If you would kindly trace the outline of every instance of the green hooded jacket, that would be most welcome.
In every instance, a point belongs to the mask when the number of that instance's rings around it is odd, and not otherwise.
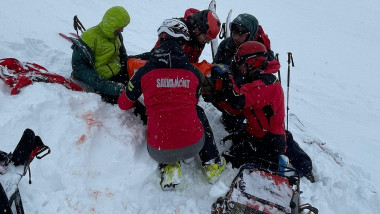
[[[119,54],[119,50],[121,46],[121,43],[118,36],[114,35],[114,31],[118,29],[122,28],[128,25],[130,21],[130,18],[128,13],[124,8],[119,6],[116,6],[111,8],[107,11],[103,17],[102,21],[97,25],[91,28],[84,32],[81,36],[82,40],[89,46],[91,50],[94,54],[95,61],[95,68],[97,73],[104,78],[109,79],[119,73],[121,67]]]
[[[72,47],[73,51],[72,60],[72,77],[84,83],[84,90],[89,91],[93,91],[108,95],[117,96],[124,90],[125,86],[124,84],[108,80],[120,72],[122,62],[126,64],[127,54],[123,43],[121,34],[117,36],[114,35],[114,31],[127,25],[131,21],[127,12],[123,7],[116,6],[108,10],[105,14],[100,24],[85,31],[81,36],[81,38],[72,38],[73,43]]]

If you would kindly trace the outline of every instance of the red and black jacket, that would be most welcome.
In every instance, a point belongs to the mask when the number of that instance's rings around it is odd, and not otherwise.
[[[281,84],[273,73],[277,72],[280,66],[277,61],[270,61],[268,66],[265,70],[264,73],[256,76],[252,79],[246,81],[239,89],[236,85],[232,77],[223,81],[223,93],[226,99],[226,101],[218,103],[221,108],[232,114],[241,114],[245,115],[247,122],[246,131],[254,137],[260,138],[269,133],[277,135],[285,135],[284,120],[285,113],[284,104],[284,95]]]
[[[199,72],[189,61],[187,56],[183,51],[181,46],[175,41],[168,40],[164,42],[153,51],[147,63],[137,71],[130,81],[126,89],[119,98],[118,103],[121,109],[127,110],[133,107],[135,101],[143,94],[148,118],[147,129],[147,143],[152,147],[158,149],[174,149],[181,148],[195,144],[203,137],[203,128],[197,115],[196,106],[198,102],[201,78]]]

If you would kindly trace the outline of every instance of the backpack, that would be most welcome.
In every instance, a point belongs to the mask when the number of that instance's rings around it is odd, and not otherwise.
[[[260,165],[256,164],[246,164],[241,167],[237,175],[232,182],[229,190],[225,196],[217,199],[215,203],[213,203],[211,211],[212,214],[292,214],[298,214],[307,209],[313,213],[318,214],[318,209],[308,204],[300,205],[300,177],[296,170],[285,166],[285,173],[280,171],[275,172],[264,168]],[[293,174],[289,176],[284,176],[287,174]]]
[[[30,129],[26,129],[23,134],[19,142],[13,152],[8,154],[6,152],[0,151],[0,211],[4,211],[5,214],[12,214],[11,207],[14,203],[17,214],[24,214],[24,211],[18,185],[22,177],[26,175],[26,174],[29,169],[29,184],[31,184],[31,177],[29,165],[33,160],[35,158],[40,159],[44,157],[50,153],[50,148],[44,144],[39,136],[36,136],[34,132]]]

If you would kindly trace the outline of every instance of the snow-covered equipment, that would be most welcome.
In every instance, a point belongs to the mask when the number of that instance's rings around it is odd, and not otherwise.
[[[7,85],[11,88],[10,95],[15,95],[19,93],[21,89],[36,82],[53,83],[57,83],[62,85],[68,89],[76,91],[83,91],[81,87],[71,80],[60,75],[48,72],[48,70],[39,64],[27,62],[21,62],[14,58],[5,58],[0,60],[0,79]]]
[[[7,154],[6,152],[0,151],[0,213],[12,214],[12,207],[14,203],[15,209],[17,214],[24,214],[24,211],[18,185],[22,177],[26,175],[26,174],[29,169],[29,184],[31,184],[31,175],[29,166],[35,157],[38,159],[40,159],[44,157],[50,153],[50,148],[44,144],[39,136],[36,136],[34,132],[30,129],[26,129],[23,134],[18,144],[12,153]]]
[[[258,164],[246,164],[241,167],[237,175],[232,182],[229,190],[225,196],[218,198],[212,206],[211,213],[214,214],[293,214],[299,214],[307,210],[311,213],[318,214],[318,209],[308,204],[300,205],[300,194],[302,193],[300,190],[300,176],[296,170],[288,167],[282,166],[282,168],[286,168],[285,173],[278,171],[269,170]],[[290,176],[284,176],[287,174],[294,174]]]

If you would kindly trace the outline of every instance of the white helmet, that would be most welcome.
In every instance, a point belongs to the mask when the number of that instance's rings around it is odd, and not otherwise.
[[[174,19],[168,19],[164,20],[160,27],[158,29],[158,35],[159,37],[162,33],[166,33],[170,36],[176,38],[182,38],[187,41],[189,41],[190,37],[188,29],[186,25],[182,21],[172,18]]]

